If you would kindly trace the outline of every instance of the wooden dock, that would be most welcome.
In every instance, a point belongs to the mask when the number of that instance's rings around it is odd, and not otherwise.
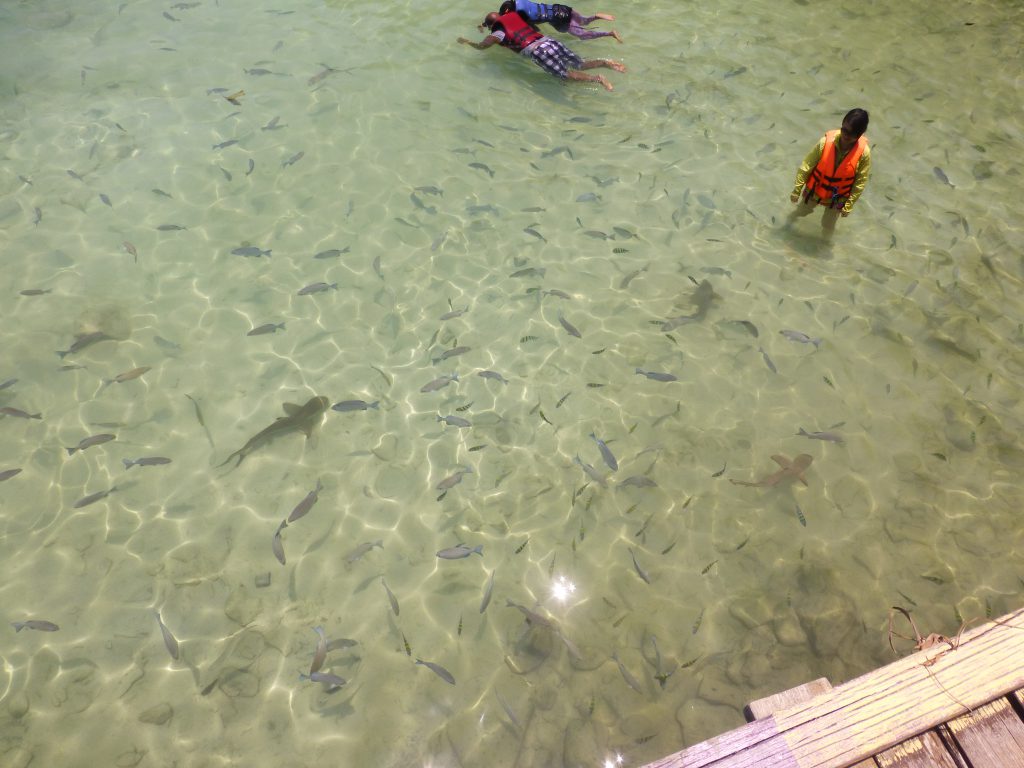
[[[892,664],[833,688],[827,680],[821,679],[747,705],[749,724],[649,764],[645,768],[916,768],[1024,768],[1024,609],[964,632],[958,643],[939,641]]]

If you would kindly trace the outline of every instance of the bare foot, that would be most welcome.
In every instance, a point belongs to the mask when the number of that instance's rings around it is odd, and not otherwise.
[[[600,13],[595,14],[595,18],[604,20],[613,21],[615,20],[615,17],[612,15]]]
[[[605,66],[616,71],[623,72],[627,71],[625,65],[619,62],[612,60],[604,60]]]
[[[596,80],[608,91],[613,91],[613,86],[607,79],[600,75],[596,75]]]
[[[622,45],[623,41],[621,37],[617,31],[613,30],[612,30],[610,34],[615,39]]]

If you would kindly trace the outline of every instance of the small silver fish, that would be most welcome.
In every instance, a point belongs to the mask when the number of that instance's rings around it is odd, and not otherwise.
[[[414,664],[426,666],[428,668],[448,683],[452,685],[456,684],[455,678],[453,676],[447,669],[435,663],[421,660],[417,658]]]
[[[310,675],[317,673],[323,666],[326,659],[327,651],[327,641],[323,626],[317,626],[314,629],[318,637],[317,644],[312,662],[310,668]]]
[[[477,372],[477,375],[483,378],[496,380],[506,385],[510,382],[499,373],[491,370],[482,370]]]
[[[357,546],[344,557],[344,561],[350,565],[360,560],[363,556],[374,548],[383,548],[383,540],[377,540],[370,542],[365,542]]]
[[[774,373],[777,374],[778,372],[774,364],[771,359],[762,347],[759,347],[759,350],[767,367]]]
[[[348,648],[357,645],[357,641],[349,638],[338,638],[328,642],[327,647],[328,652]]]
[[[939,166],[933,167],[933,172],[937,179],[944,184],[950,186],[951,188],[955,188],[955,185],[952,184],[948,177],[943,170]]]
[[[629,550],[630,554],[636,572],[645,583],[650,584],[651,582],[649,574],[642,568],[638,562],[634,551],[630,547]]]
[[[644,476],[631,476],[618,483],[618,487],[626,487],[630,486],[639,488],[646,487],[657,487],[657,483],[653,480]]]
[[[322,683],[329,692],[341,687],[347,683],[347,680],[335,674],[318,671],[306,676],[300,675],[301,678],[308,679],[312,682],[317,683]]]
[[[815,439],[840,444],[844,444],[844,439],[840,434],[833,432],[828,432],[822,431],[809,433],[801,427],[796,435],[806,437],[811,439]]]
[[[269,323],[263,324],[247,332],[246,336],[257,336],[271,334],[275,333],[278,330],[285,330],[285,322],[279,323]]]
[[[558,320],[567,333],[577,338],[582,338],[580,331],[567,320],[565,318],[560,312],[558,315]]]
[[[318,477],[316,487],[308,493],[295,507],[288,517],[286,522],[290,524],[304,516],[309,512],[318,499],[318,494],[324,488]]]
[[[385,590],[394,615],[398,616],[400,612],[399,604],[397,599],[386,583],[383,577],[381,579],[381,583]]]
[[[375,401],[371,403],[361,400],[347,400],[336,403],[332,406],[332,409],[339,412],[358,411],[364,411],[372,408],[379,410],[379,401]]]
[[[231,251],[231,255],[237,255],[245,257],[251,257],[258,258],[264,256],[271,257],[272,253],[272,249],[262,249],[256,246],[245,246],[236,248]]]
[[[491,573],[487,584],[484,591],[479,609],[479,613],[483,613],[486,609],[491,601],[496,570],[495,568]]]
[[[155,466],[168,464],[172,462],[170,458],[154,456],[155,457],[143,457],[136,459],[122,459],[125,469],[129,469],[134,466]]]
[[[327,291],[331,289],[338,290],[338,286],[337,282],[328,284],[328,283],[320,281],[308,285],[299,290],[296,294],[302,296],[309,295]]]
[[[422,386],[419,391],[422,393],[426,393],[439,390],[447,386],[452,382],[457,382],[458,378],[457,374],[453,372],[451,375],[443,375]]]
[[[527,268],[520,269],[510,274],[510,278],[531,277],[543,277],[546,273],[546,268],[540,267],[525,267]]]
[[[59,630],[59,626],[52,622],[45,620],[33,620],[18,622],[11,622],[17,633],[26,628],[38,631],[54,632]]]
[[[446,416],[436,416],[437,420],[445,423],[448,425],[463,428],[467,428],[472,426],[470,422],[464,418],[452,415],[448,415]]]
[[[639,682],[629,671],[619,659],[616,652],[613,651],[612,658],[618,666],[620,673],[627,684],[638,693],[644,693]]]
[[[465,353],[471,351],[471,348],[467,346],[456,346],[456,347],[443,351],[439,357],[432,361],[436,364],[437,363]]]
[[[462,482],[463,475],[473,473],[473,469],[469,467],[464,467],[445,478],[435,486],[436,489],[444,491],[449,489]]]
[[[591,432],[589,436],[596,442],[603,459],[612,471],[618,471],[618,464],[617,460],[604,441],[596,437],[595,433]]]
[[[287,526],[287,520],[282,520],[275,533],[272,539],[272,550],[276,558],[282,565],[286,565],[286,559],[280,532]]]
[[[117,490],[117,486],[112,486],[109,490],[101,491],[85,496],[74,503],[73,508],[83,508],[99,501],[106,497],[110,494]]]
[[[141,366],[118,374],[113,378],[105,381],[105,385],[116,383],[123,383],[140,377],[152,368],[148,366]]]
[[[290,166],[296,163],[304,157],[304,151],[300,151],[282,162],[282,168]]]
[[[320,252],[314,255],[313,259],[327,259],[341,257],[339,256],[350,251],[350,246],[347,246],[343,249],[331,249]]]
[[[593,466],[583,462],[577,454],[574,459],[574,463],[578,464],[585,473],[589,477],[603,487],[607,487],[607,481]]]
[[[521,728],[520,723],[513,710],[500,694],[497,688],[495,688],[495,695],[506,714],[516,727]]]
[[[662,382],[669,382],[678,381],[678,377],[670,373],[657,372],[653,371],[645,371],[640,368],[635,368],[635,374],[642,375],[649,379]]]
[[[9,406],[0,407],[0,415],[9,416],[27,419],[41,419],[41,413],[31,414],[24,410]]]
[[[166,648],[173,659],[178,660],[180,655],[179,644],[175,637],[163,622],[158,610],[155,614],[164,642]]]
[[[793,330],[781,330],[779,334],[792,341],[800,343],[808,343],[813,344],[816,349],[818,349],[823,339],[819,338],[813,338],[802,332]]]
[[[468,307],[461,309],[454,309],[441,315],[438,319],[444,321],[459,317],[467,312],[469,308]]]
[[[72,447],[66,448],[69,456],[78,451],[84,450],[90,447],[108,442],[116,439],[114,434],[97,434],[82,439],[76,446]]]
[[[0,472],[0,482],[8,480],[22,472],[22,468],[12,468]]]
[[[475,553],[482,557],[482,544],[475,547],[471,548],[461,543],[456,546],[440,550],[436,554],[437,558],[453,560],[466,558]]]

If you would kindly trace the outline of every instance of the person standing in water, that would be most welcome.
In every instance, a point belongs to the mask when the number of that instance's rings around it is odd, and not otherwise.
[[[841,129],[828,131],[807,155],[798,171],[790,199],[798,208],[790,215],[787,225],[797,218],[809,215],[822,205],[825,209],[822,218],[822,229],[826,238],[832,238],[838,217],[847,217],[867,184],[871,168],[870,149],[865,134],[869,120],[868,112],[859,107],[849,111],[843,119]]]
[[[626,70],[622,63],[608,59],[584,60],[560,42],[542,34],[527,22],[517,13],[513,11],[502,15],[492,12],[485,17],[483,24],[490,32],[481,42],[475,43],[463,37],[458,38],[458,43],[470,45],[478,50],[483,50],[495,44],[499,44],[514,52],[530,57],[545,71],[560,78],[600,83],[607,91],[613,90],[612,84],[603,76],[590,74],[580,71],[600,67],[608,68],[621,72]]]
[[[609,14],[599,13],[589,16],[584,16],[567,5],[535,3],[530,0],[505,0],[499,9],[499,16],[515,10],[530,24],[548,23],[559,32],[570,34],[582,40],[608,36],[615,38],[620,43],[624,42],[617,31],[591,30],[585,28],[597,19],[614,21],[615,17]]]

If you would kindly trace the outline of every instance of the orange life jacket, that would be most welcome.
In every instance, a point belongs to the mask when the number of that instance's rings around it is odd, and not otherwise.
[[[865,136],[859,137],[856,144],[837,165],[835,158],[835,144],[840,131],[832,130],[825,133],[825,142],[821,157],[816,166],[812,171],[806,183],[804,200],[808,200],[812,193],[818,197],[821,204],[838,209],[843,207],[853,187],[858,161],[869,144]]]
[[[505,34],[505,38],[501,41],[501,45],[511,49],[516,52],[520,52],[529,45],[544,36],[529,24],[516,12],[512,11],[501,16],[495,21],[495,26],[500,25]]]

